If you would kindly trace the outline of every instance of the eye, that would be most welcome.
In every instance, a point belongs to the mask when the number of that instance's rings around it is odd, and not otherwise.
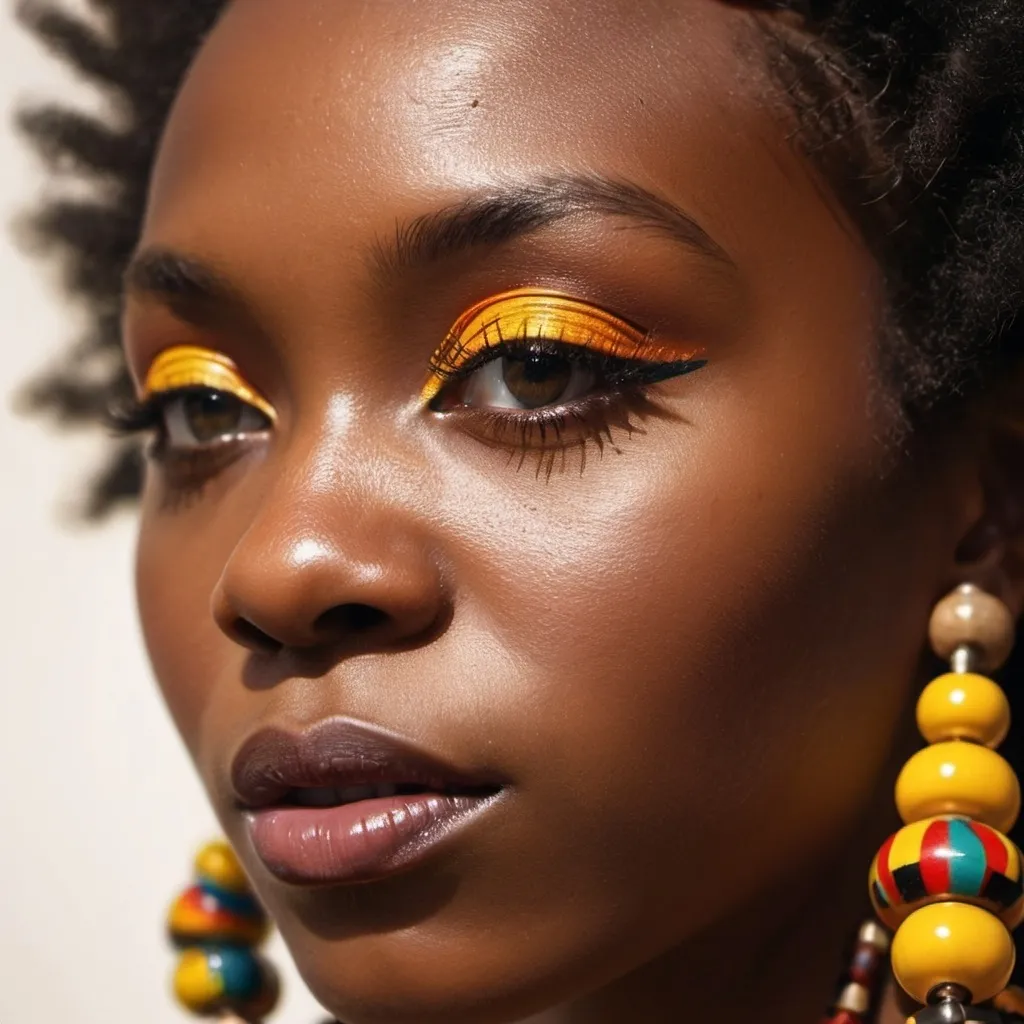
[[[423,401],[434,411],[448,411],[458,407],[522,412],[564,405],[583,399],[592,392],[647,385],[700,368],[704,351],[690,343],[655,339],[651,332],[594,305],[555,292],[525,289],[502,294],[475,305],[459,318],[431,360],[430,374],[423,390]]]
[[[276,412],[261,394],[244,380],[234,362],[222,353],[194,346],[175,346],[164,351],[155,359],[147,375],[143,389],[141,425],[155,427],[159,430],[159,446],[161,450],[182,452],[235,440],[244,436],[269,430],[276,422]]]
[[[457,413],[458,428],[491,447],[505,448],[521,467],[529,451],[537,453],[537,473],[550,476],[556,466],[566,467],[566,452],[577,450],[581,472],[586,463],[588,448],[619,450],[612,436],[613,429],[631,436],[644,433],[643,421],[656,410],[648,393],[655,384],[699,370],[705,365],[704,350],[687,339],[663,338],[595,305],[552,291],[521,288],[478,303],[458,319],[431,360],[429,375],[420,396],[425,407],[435,413]]]
[[[161,398],[163,425],[163,444],[170,450],[184,451],[237,440],[248,435],[264,432],[272,428],[272,422],[264,412],[233,394],[209,388],[195,387],[167,394]]]
[[[535,348],[498,355],[473,372],[459,388],[459,403],[465,407],[516,410],[532,410],[566,403],[586,395],[598,382],[598,373],[581,360],[574,360],[557,352]]]

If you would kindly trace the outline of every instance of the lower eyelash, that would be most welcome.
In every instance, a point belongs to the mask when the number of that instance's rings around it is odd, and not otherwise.
[[[159,439],[151,446],[150,457],[157,462],[162,471],[164,498],[162,505],[166,508],[179,508],[184,504],[197,500],[205,488],[216,476],[242,457],[249,448],[243,439],[206,448],[201,447],[180,451],[171,450],[161,445]]]
[[[145,456],[158,465],[162,471],[163,495],[161,507],[165,509],[177,509],[198,499],[207,485],[217,474],[226,469],[247,451],[249,447],[243,438],[230,442],[178,451],[168,448],[163,430],[163,410],[166,400],[175,396],[174,392],[155,394],[144,400],[133,399],[113,406],[108,410],[107,419],[112,429],[122,437],[149,433],[151,437],[145,447]]]
[[[561,407],[522,414],[510,414],[506,412],[471,410],[475,428],[469,431],[475,438],[490,446],[507,451],[507,463],[520,472],[529,461],[533,463],[536,477],[549,480],[556,471],[561,475],[569,469],[569,458],[575,454],[581,476],[587,466],[590,450],[595,448],[599,459],[609,452],[624,454],[615,437],[624,432],[628,438],[646,433],[645,422],[651,418],[679,419],[650,399],[646,388],[640,387],[595,397]]]

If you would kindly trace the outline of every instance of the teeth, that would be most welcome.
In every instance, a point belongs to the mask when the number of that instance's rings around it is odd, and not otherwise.
[[[362,785],[346,787],[339,790],[339,798],[341,803],[350,803],[372,798],[376,792],[376,787],[372,785]]]
[[[320,787],[318,788],[304,788],[296,790],[293,795],[296,803],[301,806],[318,807],[336,806],[339,802],[337,789]]]

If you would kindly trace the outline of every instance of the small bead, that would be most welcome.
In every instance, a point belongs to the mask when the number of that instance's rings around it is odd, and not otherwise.
[[[869,987],[874,984],[882,961],[882,954],[871,945],[861,943],[857,947],[851,962],[849,972],[850,980]]]
[[[950,983],[964,986],[978,1003],[990,1000],[1007,986],[1015,961],[1015,950],[1009,933],[1000,921],[986,911],[972,905],[948,902],[922,907],[905,920],[895,935],[892,947],[892,969],[898,983],[916,1002],[927,1003],[929,993],[939,985]]]
[[[870,945],[884,955],[888,952],[891,940],[889,934],[880,925],[873,921],[867,921],[861,927],[858,938],[859,942]]]
[[[949,660],[958,647],[969,646],[977,652],[979,668],[991,671],[1000,668],[1008,657],[1013,646],[1015,635],[1015,623],[1010,611],[1003,602],[973,585],[965,584],[955,590],[936,605],[930,621],[929,634],[932,648],[941,659]]]
[[[230,845],[222,841],[218,841],[209,844],[201,849],[195,860],[195,871],[197,879],[201,881],[208,881],[224,889],[235,892],[249,892],[251,887],[238,859]]]
[[[967,1010],[961,1003],[942,1003],[944,1004],[930,1006],[916,1014],[911,1020],[916,1024],[966,1024],[967,1018]]]
[[[870,1005],[870,994],[866,987],[857,983],[850,983],[844,987],[840,996],[836,1003],[836,1009],[849,1011],[861,1014],[866,1013]]]
[[[1019,814],[1021,798],[1019,783],[1010,765],[997,753],[979,745],[960,741],[950,741],[929,746],[916,753],[903,768],[896,782],[896,802],[901,818],[908,823],[943,814],[963,815],[980,821],[1002,832],[1009,832]]]
[[[928,995],[928,1005],[957,1003],[963,1006],[970,1002],[971,992],[959,984],[946,982],[935,987]]]
[[[965,1006],[957,1003],[947,1004],[927,1007],[909,1020],[909,1024],[1005,1024],[998,1012],[985,1008],[974,1006]]]
[[[1020,922],[1022,902],[1022,853],[1005,835],[977,821],[955,816],[939,816],[905,826],[883,844],[872,865],[869,880],[869,893],[877,914],[889,927],[895,928],[916,909],[925,904],[958,900],[976,904],[998,916],[1009,929]]]
[[[971,673],[948,673],[932,681],[922,692],[917,705],[917,722],[919,730],[929,743],[958,739],[969,740],[993,748],[998,746],[1005,738],[1010,726],[1010,706],[1005,694],[997,684],[983,676]]]
[[[839,1010],[833,1015],[825,1018],[824,1024],[863,1024],[862,1018],[859,1014],[846,1010]]]

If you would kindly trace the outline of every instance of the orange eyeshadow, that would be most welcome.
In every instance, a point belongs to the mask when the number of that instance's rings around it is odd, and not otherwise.
[[[148,399],[154,395],[192,387],[208,388],[228,393],[260,410],[272,423],[277,421],[276,411],[261,394],[245,382],[233,361],[223,354],[198,346],[175,346],[159,354],[147,373],[142,391],[142,399]]]
[[[643,360],[650,363],[686,361],[702,356],[703,350],[696,346],[653,342],[648,332],[601,308],[554,291],[522,289],[500,294],[476,304],[460,316],[430,361],[430,373],[421,393],[422,402],[430,403],[450,379],[479,354],[503,345],[520,345],[535,341],[551,342],[588,349],[606,357]]]

